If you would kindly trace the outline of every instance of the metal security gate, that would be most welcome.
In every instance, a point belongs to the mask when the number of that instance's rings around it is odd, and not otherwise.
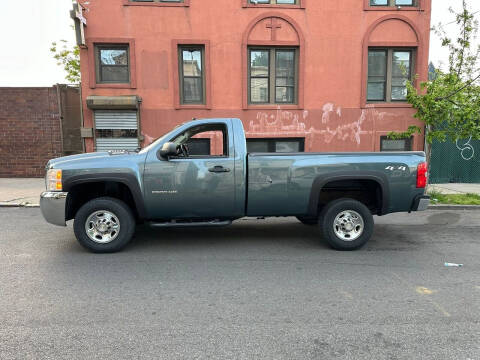
[[[95,122],[95,135],[96,151],[119,150],[135,150],[139,147],[137,110],[97,110],[94,112]]]
[[[480,141],[469,139],[464,140],[459,140],[455,142],[446,142],[442,143],[435,141],[432,145],[431,167],[430,172],[430,183],[434,184],[447,183],[480,183]]]

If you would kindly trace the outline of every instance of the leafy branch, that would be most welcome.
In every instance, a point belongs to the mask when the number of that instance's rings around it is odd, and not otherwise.
[[[66,73],[66,80],[72,83],[80,83],[81,79],[80,64],[80,50],[78,46],[74,46],[73,48],[68,48],[66,40],[60,40],[61,43],[53,42],[51,46],[50,51],[53,55],[53,59],[57,60],[57,65],[62,66]]]
[[[455,31],[445,32],[444,25],[440,24],[432,30],[442,39],[442,46],[449,51],[449,61],[448,68],[444,71],[437,69],[429,81],[422,82],[418,89],[415,85],[416,76],[412,81],[406,81],[407,93],[407,100],[416,111],[414,117],[423,122],[426,129],[426,140],[430,144],[435,140],[443,142],[447,140],[454,141],[464,138],[480,139],[480,87],[476,84],[480,77],[479,61],[480,47],[473,46],[473,41],[476,37],[478,32],[478,22],[469,8],[466,0],[462,0],[462,9],[457,13],[450,7],[450,12],[456,17],[454,22],[457,26],[457,35],[454,40],[451,36]],[[389,137],[393,139],[399,139],[411,136],[420,130],[417,126],[412,126],[404,133],[390,132]],[[427,148],[427,157],[431,156]]]

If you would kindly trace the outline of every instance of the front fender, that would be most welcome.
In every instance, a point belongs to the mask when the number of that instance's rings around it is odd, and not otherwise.
[[[138,179],[134,174],[122,173],[103,173],[99,174],[83,174],[70,176],[63,181],[63,186],[64,191],[69,192],[75,185],[99,182],[118,182],[122,183],[128,187],[132,195],[140,221],[146,219],[146,211],[143,196]]]

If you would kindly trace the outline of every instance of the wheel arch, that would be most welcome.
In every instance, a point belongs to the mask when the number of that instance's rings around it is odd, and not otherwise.
[[[340,181],[370,181],[376,183],[380,189],[381,197],[381,203],[378,210],[378,215],[384,215],[388,213],[389,203],[389,185],[387,176],[384,173],[376,171],[341,171],[317,176],[313,181],[309,199],[308,210],[308,214],[311,216],[318,216],[319,212],[319,203],[321,194],[327,184]]]
[[[139,221],[146,219],[146,211],[142,192],[137,178],[132,174],[89,174],[87,175],[77,175],[65,179],[63,185],[64,191],[68,192],[66,215],[67,219],[72,219],[79,207],[79,203],[83,204],[94,198],[105,196],[111,196],[125,201],[130,207]],[[98,192],[91,194],[87,193],[87,196],[79,201],[76,197],[83,195],[84,191],[89,189],[94,189]],[[116,194],[109,193],[107,188],[111,188],[112,185],[117,186],[118,190]],[[98,191],[103,185],[104,191]]]

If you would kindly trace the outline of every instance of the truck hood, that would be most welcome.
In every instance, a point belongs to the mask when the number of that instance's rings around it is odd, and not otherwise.
[[[51,168],[60,168],[64,165],[73,165],[77,163],[84,162],[85,160],[92,161],[104,159],[112,157],[129,157],[134,156],[139,154],[135,152],[121,151],[107,151],[105,152],[99,152],[87,153],[56,158],[49,161],[46,166],[47,170]]]

